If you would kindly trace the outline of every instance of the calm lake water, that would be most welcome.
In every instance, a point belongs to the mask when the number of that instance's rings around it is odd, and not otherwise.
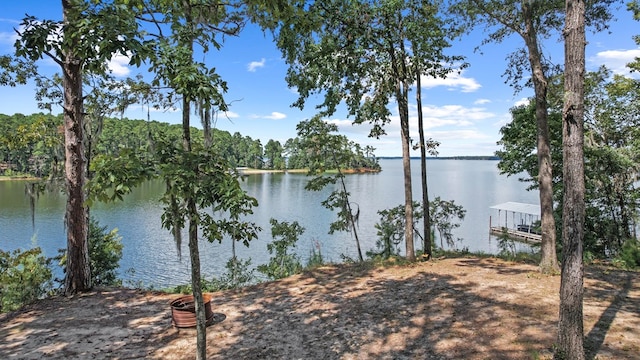
[[[161,228],[162,205],[159,201],[163,188],[162,182],[149,182],[137,189],[122,202],[95,205],[91,212],[107,229],[117,228],[125,247],[119,275],[129,284],[139,284],[158,288],[190,282],[188,250],[185,233],[182,249],[183,257],[179,260],[175,243],[168,231]],[[321,192],[310,192],[303,189],[308,179],[304,174],[262,174],[248,176],[242,187],[260,203],[251,219],[262,227],[259,239],[252,241],[249,249],[238,243],[235,249],[239,257],[252,259],[253,266],[268,262],[269,256],[265,245],[272,240],[269,225],[270,217],[282,221],[297,221],[306,229],[298,244],[297,251],[305,262],[317,242],[326,261],[340,262],[342,254],[357,259],[357,252],[354,239],[349,233],[326,234],[336,215],[322,207],[321,203],[332,190],[328,188]],[[455,246],[459,248],[467,247],[470,251],[498,252],[497,242],[489,233],[489,216],[497,216],[488,207],[502,202],[513,201],[538,204],[538,192],[527,192],[525,184],[518,181],[516,176],[508,177],[499,174],[496,161],[456,160],[429,160],[427,165],[430,199],[439,196],[445,200],[453,200],[467,211],[466,218],[453,235],[463,240]],[[0,181],[0,250],[25,249],[40,245],[46,256],[55,256],[58,248],[66,248],[66,237],[63,224],[65,199],[61,194],[47,194],[40,197],[36,205],[35,222],[32,226],[28,200],[24,194],[24,181]],[[380,218],[376,211],[398,206],[404,199],[401,159],[380,160],[383,171],[377,174],[360,174],[347,176],[346,181],[353,201],[360,206],[359,234],[363,251],[375,248],[376,232],[374,225]],[[231,255],[231,243],[225,240],[220,244],[201,241],[202,272],[207,277],[219,275],[225,270],[224,265]],[[421,199],[419,160],[412,160],[414,199]],[[415,249],[422,249],[418,243]]]

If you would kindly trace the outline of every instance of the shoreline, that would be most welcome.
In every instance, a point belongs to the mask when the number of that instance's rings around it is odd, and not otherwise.
[[[242,167],[240,168],[236,168],[239,174],[244,175],[266,174],[271,173],[305,173],[309,170],[305,169],[288,169],[282,170],[266,169],[246,168]]]
[[[29,176],[21,177],[16,177],[4,176],[0,176],[0,181],[31,181],[40,180],[40,178],[34,177],[27,177]]]
[[[267,173],[283,173],[306,174],[308,171],[308,169],[288,169],[280,170],[266,169],[244,168],[236,168],[239,174],[244,175],[269,174]],[[342,170],[342,174],[354,174],[377,173],[383,171],[367,168],[363,168],[361,169],[348,169]],[[332,173],[337,172],[334,170],[329,170],[325,172]]]
[[[305,174],[308,172],[308,169],[286,169],[282,170],[266,169],[246,168],[243,167],[235,169],[241,175],[253,175],[273,173],[282,173]],[[377,173],[382,171],[368,168],[362,168],[360,169],[346,169],[342,170],[342,173],[347,174],[354,174]],[[31,181],[42,180],[39,178],[26,176],[22,177],[0,176],[0,181]],[[329,170],[327,172],[335,173],[335,170]]]

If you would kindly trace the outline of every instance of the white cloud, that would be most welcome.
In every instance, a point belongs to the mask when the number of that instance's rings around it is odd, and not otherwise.
[[[224,117],[232,119],[233,118],[239,118],[239,114],[232,111],[227,111],[222,114]]]
[[[610,50],[598,52],[590,61],[592,63],[596,66],[604,65],[615,73],[630,76],[630,71],[625,65],[635,60],[636,57],[640,57],[640,48],[636,49],[620,50]]]
[[[530,101],[530,99],[528,98],[521,98],[515,102],[513,106],[516,107],[522,106],[524,105],[528,105]]]
[[[257,119],[264,119],[279,120],[284,119],[287,117],[286,114],[285,114],[278,112],[273,112],[269,115],[258,115],[254,114],[249,116],[250,118]]]
[[[248,64],[247,69],[250,72],[254,72],[259,68],[261,68],[265,66],[266,60],[267,59],[263,58],[259,61],[253,61]]]
[[[354,124],[352,119],[332,119],[325,122],[336,125],[340,134],[349,134],[353,136],[357,136],[361,138],[366,138],[369,134],[372,127],[369,123],[358,124]]]
[[[14,32],[0,32],[0,44],[13,45],[17,39],[18,37],[16,33]]]
[[[494,136],[496,123],[508,120],[503,114],[496,114],[481,106],[466,107],[458,104],[440,106],[436,105],[427,105],[423,106],[426,136],[441,142],[440,154],[444,156],[457,155],[492,155],[496,149]],[[390,116],[390,122],[383,127],[387,134],[379,139],[368,138],[372,126],[367,123],[353,125],[351,119],[334,118],[326,121],[338,126],[340,133],[346,135],[352,140],[356,141],[362,145],[370,145],[377,149],[376,153],[380,156],[397,156],[401,153],[399,117],[396,112]],[[413,104],[410,109],[410,134],[415,142],[418,138],[417,107]]]
[[[492,124],[495,127],[500,127],[500,128],[509,123],[513,120],[512,119],[511,113],[505,113],[497,119],[497,121]]]
[[[461,105],[446,105],[442,106],[426,105],[423,108],[423,114],[425,118],[425,128],[432,128],[446,125],[461,126],[467,126],[472,124],[475,122],[488,119],[496,115],[481,107],[465,107]]]
[[[266,116],[265,117],[265,118],[274,120],[278,120],[286,118],[286,115],[282,113],[278,112],[272,112],[270,115]]]
[[[128,65],[130,60],[129,56],[118,54],[111,59],[107,65],[109,70],[117,77],[124,77],[130,74],[130,69]]]
[[[13,31],[3,31],[5,32],[0,32],[0,44],[4,44],[13,45],[18,38],[17,32]],[[19,22],[15,20],[7,19],[1,19],[0,17],[0,22],[5,23],[15,24],[15,28],[19,27]]]
[[[446,105],[442,106],[432,105],[423,105],[424,126],[427,137],[432,137],[437,140],[444,138],[451,140],[458,138],[475,139],[488,137],[479,130],[478,127],[495,129],[495,122],[499,120],[496,114],[482,107],[477,106],[471,107],[467,107],[460,105]],[[391,122],[384,126],[385,131],[390,139],[398,139],[400,136],[399,115],[393,114],[390,118]],[[410,133],[412,137],[417,138],[418,134],[417,107],[412,105],[410,111]],[[372,126],[364,124],[356,127],[364,127],[368,132]]]
[[[459,89],[463,92],[473,92],[479,89],[481,86],[474,78],[470,78],[464,77],[464,69],[458,72],[456,71],[450,74],[445,78],[435,78],[428,76],[421,76],[421,83],[422,87],[428,89],[441,86],[446,87],[450,90]]]
[[[487,99],[479,99],[474,102],[474,105],[481,105],[489,103],[491,103],[491,100]]]
[[[438,140],[468,140],[487,139],[488,137],[487,135],[477,130],[473,129],[465,129],[463,130],[441,131],[432,132],[432,136]]]

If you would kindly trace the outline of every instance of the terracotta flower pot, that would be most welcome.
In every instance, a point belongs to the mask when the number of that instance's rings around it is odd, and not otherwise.
[[[172,315],[172,324],[178,328],[187,328],[196,326],[195,300],[193,295],[185,295],[171,301],[170,303]],[[205,310],[205,314],[207,325],[210,323],[213,318],[213,314],[210,302],[212,298],[211,295],[203,294],[203,298]]]

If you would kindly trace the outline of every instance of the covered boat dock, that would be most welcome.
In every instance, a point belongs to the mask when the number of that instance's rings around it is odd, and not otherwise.
[[[505,233],[510,237],[516,240],[532,243],[541,243],[541,235],[539,228],[536,224],[540,219],[540,205],[515,202],[507,202],[489,207],[497,213],[496,222],[491,215],[489,221],[491,234],[500,235]]]

